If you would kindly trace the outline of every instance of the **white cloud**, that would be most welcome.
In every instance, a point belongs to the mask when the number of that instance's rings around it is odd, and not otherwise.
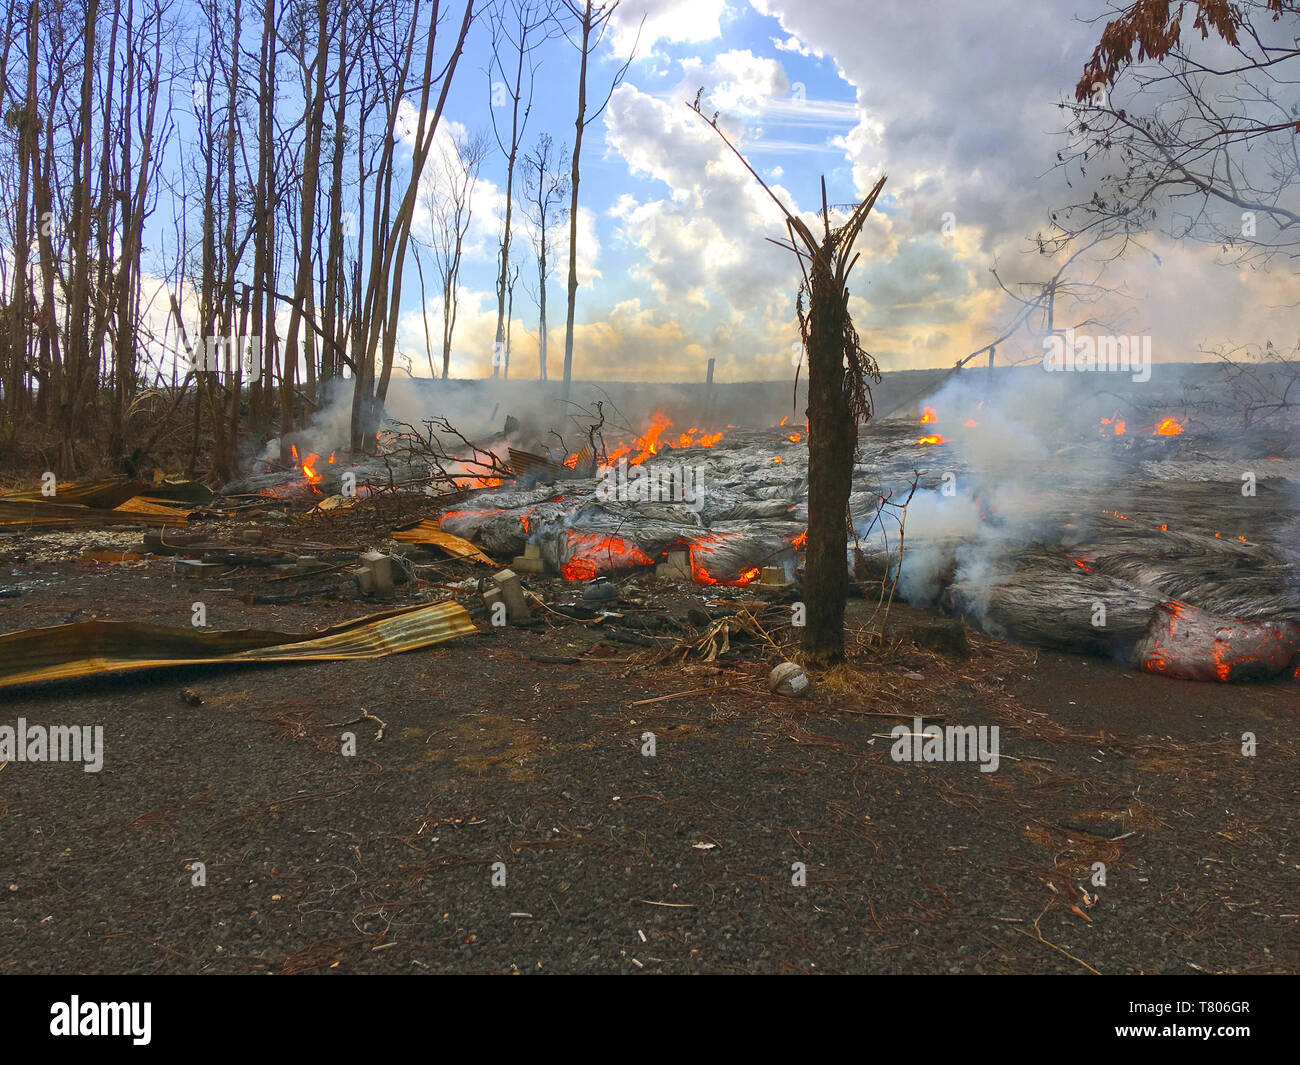
[[[625,58],[635,45],[639,57],[648,57],[661,40],[676,44],[699,43],[716,39],[722,35],[721,23],[727,9],[726,0],[623,0],[611,19],[611,43],[615,54]]]

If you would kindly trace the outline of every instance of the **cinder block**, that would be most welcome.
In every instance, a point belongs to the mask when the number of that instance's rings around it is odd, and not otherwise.
[[[688,581],[692,579],[689,557],[687,551],[671,551],[664,562],[657,564],[655,571],[655,576],[661,578]]]
[[[394,585],[391,558],[381,552],[372,550],[364,553],[359,557],[364,568],[369,571],[372,588],[371,594],[382,597],[387,597],[393,595]]]
[[[492,585],[484,589],[481,594],[481,598],[486,608],[488,622],[493,624],[495,612],[494,609],[495,604],[503,601],[501,591],[498,586]]]
[[[539,557],[531,557],[527,555],[515,557],[512,563],[512,568],[516,571],[536,574],[540,574],[544,573],[546,569],[545,562]]]
[[[511,569],[505,569],[497,573],[493,579],[501,591],[502,599],[506,605],[508,619],[512,621],[530,617],[530,611],[524,598],[522,588],[517,575]]]
[[[769,566],[762,569],[760,577],[760,584],[767,588],[782,589],[792,586],[793,582],[787,579],[785,568],[781,566]]]
[[[357,567],[353,572],[354,578],[356,579],[359,591],[364,596],[369,596],[373,594],[374,588],[374,584],[370,570],[367,566]]]

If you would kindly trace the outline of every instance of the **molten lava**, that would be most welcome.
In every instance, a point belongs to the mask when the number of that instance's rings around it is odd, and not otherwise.
[[[617,537],[596,533],[568,532],[568,549],[571,554],[569,560],[561,565],[561,575],[568,580],[590,580],[603,573],[624,568],[653,565],[655,561],[638,548]]]
[[[711,573],[704,565],[717,548],[738,534],[732,533],[715,533],[693,541],[688,548],[689,563],[693,579],[696,583],[713,586],[745,586],[759,579],[761,570],[757,565],[742,565],[735,577],[730,578]]]

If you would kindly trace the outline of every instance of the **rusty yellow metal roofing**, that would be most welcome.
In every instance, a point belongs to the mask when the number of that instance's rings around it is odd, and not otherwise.
[[[477,631],[466,610],[452,600],[382,612],[314,633],[291,633],[248,629],[223,631],[172,628],[131,622],[93,621],[33,629],[0,635],[0,688],[21,684],[186,665],[254,663],[375,658],[420,648]]]
[[[394,531],[391,535],[395,541],[423,545],[433,545],[454,557],[464,558],[481,564],[494,565],[494,561],[469,541],[441,530],[436,521],[424,520],[415,526]]]
[[[188,523],[189,510],[165,503],[197,495],[204,488],[185,484],[170,486],[147,486],[139,482],[116,478],[97,481],[56,485],[54,496],[45,496],[39,491],[19,493],[0,497],[0,527],[22,527],[34,530],[52,528],[82,528],[124,524],[178,527]]]

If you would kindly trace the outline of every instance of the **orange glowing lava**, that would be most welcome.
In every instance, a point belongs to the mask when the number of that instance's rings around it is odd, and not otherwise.
[[[568,561],[560,565],[561,575],[568,580],[590,580],[603,573],[623,568],[654,565],[654,561],[638,548],[620,538],[597,533],[585,533],[570,531],[568,535],[568,545],[572,554]]]
[[[918,438],[917,443],[921,445],[934,445],[948,443],[947,439],[939,435],[932,435]]]
[[[759,579],[761,568],[751,565],[742,567],[734,578],[721,577],[709,572],[704,563],[709,560],[717,545],[739,534],[731,533],[716,533],[701,538],[691,543],[688,549],[688,558],[693,579],[696,583],[712,586],[745,586]]]
[[[1155,427],[1153,435],[1171,436],[1183,433],[1183,424],[1172,418],[1165,418]]]

